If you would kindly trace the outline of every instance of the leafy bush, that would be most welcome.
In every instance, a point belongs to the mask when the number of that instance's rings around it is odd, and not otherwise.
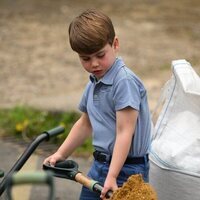
[[[13,135],[19,138],[30,141],[35,137],[43,132],[51,129],[61,125],[65,127],[65,133],[51,139],[51,142],[60,145],[64,140],[67,136],[71,128],[75,122],[80,116],[80,114],[76,112],[61,112],[41,111],[30,107],[18,106],[11,109],[0,109],[0,127],[6,135]],[[91,140],[89,139],[76,151],[81,153],[92,152]]]

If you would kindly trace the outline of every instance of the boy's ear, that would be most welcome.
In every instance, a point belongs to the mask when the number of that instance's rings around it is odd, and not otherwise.
[[[119,40],[117,36],[116,35],[113,41],[113,44],[114,50],[118,50],[119,48]]]

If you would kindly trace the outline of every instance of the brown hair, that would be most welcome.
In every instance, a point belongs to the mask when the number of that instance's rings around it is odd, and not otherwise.
[[[73,20],[69,26],[69,38],[70,44],[72,49],[78,53],[82,53],[89,54],[94,53],[100,50],[101,49],[108,43],[112,46],[115,35],[115,31],[112,22],[110,18],[104,14],[94,9],[88,9],[81,14]]]

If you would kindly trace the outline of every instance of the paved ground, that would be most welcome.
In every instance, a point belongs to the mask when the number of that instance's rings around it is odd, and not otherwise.
[[[5,174],[10,170],[17,159],[22,153],[25,149],[25,145],[24,147],[16,145],[12,143],[6,141],[6,142],[0,139],[0,156],[1,160],[0,169],[4,170]],[[55,178],[56,200],[66,199],[69,200],[74,200],[78,199],[81,186],[80,184],[69,180],[57,178]],[[37,199],[38,200],[42,200],[47,199],[48,192],[48,188],[45,186],[31,186],[25,187],[19,186],[21,187],[15,187],[13,191],[13,195],[15,198],[15,200],[33,200]],[[24,166],[20,172],[22,172],[30,170],[41,170],[43,160],[44,160],[45,156],[39,155],[34,153],[27,162]],[[79,164],[79,169],[84,173],[86,173],[89,167],[90,162],[86,159],[82,158],[71,158],[74,160]],[[6,200],[6,197],[4,193],[0,198],[0,200]]]

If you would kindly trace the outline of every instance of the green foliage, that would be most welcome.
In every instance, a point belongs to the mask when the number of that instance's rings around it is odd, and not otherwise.
[[[59,145],[64,141],[73,125],[80,116],[80,114],[76,112],[59,112],[41,111],[33,108],[27,107],[18,106],[11,109],[0,109],[0,129],[4,131],[5,134],[13,135],[19,138],[31,141],[31,140],[44,131],[46,131],[61,125],[65,127],[65,133],[51,139],[51,143],[52,142]],[[91,140],[89,139],[76,151],[86,153],[92,151]]]

